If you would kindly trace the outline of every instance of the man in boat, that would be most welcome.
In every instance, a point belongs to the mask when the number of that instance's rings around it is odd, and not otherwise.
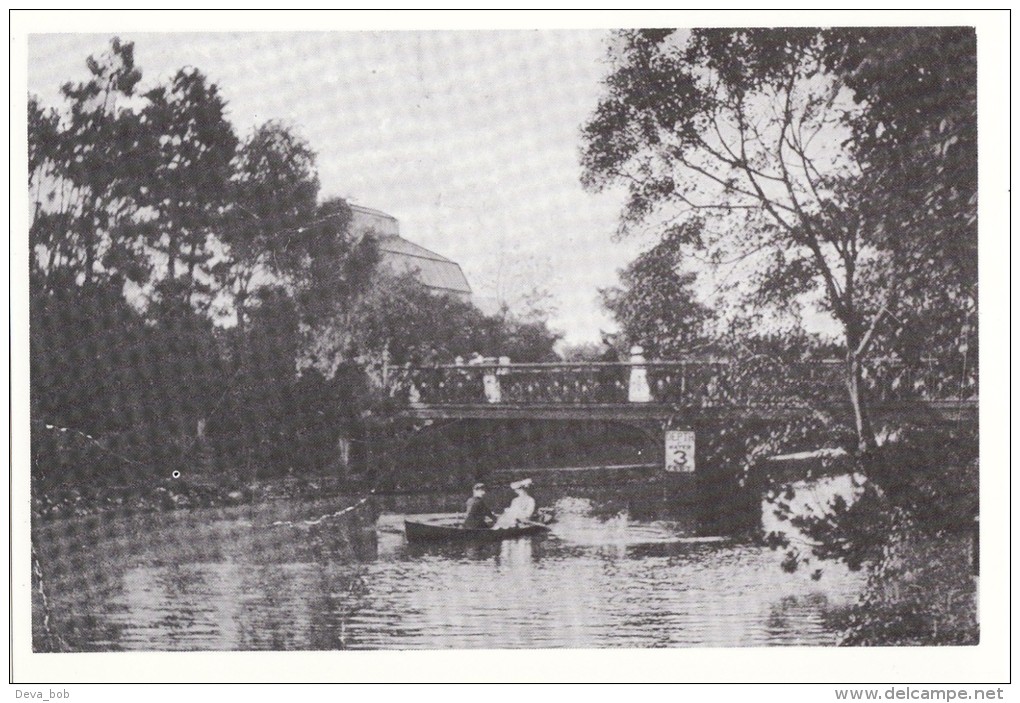
[[[462,526],[466,529],[483,529],[491,527],[495,521],[495,517],[486,503],[484,499],[486,488],[483,483],[476,483],[473,487],[473,496],[467,501],[466,510],[466,515]]]
[[[496,521],[495,527],[513,527],[523,523],[529,523],[536,510],[536,500],[527,492],[533,483],[530,477],[510,484],[510,486],[517,494],[509,506]]]

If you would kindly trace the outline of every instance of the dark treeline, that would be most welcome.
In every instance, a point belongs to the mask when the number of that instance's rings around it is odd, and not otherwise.
[[[443,360],[476,352],[534,362],[550,358],[557,338],[541,321],[516,319],[508,310],[488,317],[468,303],[431,294],[411,276],[395,277],[381,267],[374,239],[350,234],[351,210],[342,199],[322,199],[313,150],[288,126],[269,121],[242,137],[226,118],[226,104],[217,87],[195,68],[180,69],[166,84],[144,89],[132,44],[113,39],[105,55],[87,58],[88,79],[61,87],[62,105],[48,109],[29,96],[31,391],[33,474],[37,502],[49,491],[111,485],[142,486],[172,479],[242,484],[262,478],[336,470],[340,437],[359,438],[375,402],[371,377],[382,364]]]

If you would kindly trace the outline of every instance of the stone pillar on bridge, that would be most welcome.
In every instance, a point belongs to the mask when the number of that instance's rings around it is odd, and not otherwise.
[[[499,380],[496,375],[495,370],[491,369],[486,369],[483,375],[483,388],[486,401],[491,404],[501,403],[501,390]]]
[[[630,373],[628,393],[628,401],[634,403],[643,403],[652,402],[651,394],[647,378],[647,371],[644,365],[645,361],[642,346],[636,345],[631,347],[630,354]]]

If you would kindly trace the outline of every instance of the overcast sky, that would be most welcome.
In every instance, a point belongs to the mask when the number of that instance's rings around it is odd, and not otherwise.
[[[136,62],[147,85],[164,80],[182,66],[196,66],[218,85],[229,104],[229,118],[241,136],[268,119],[283,119],[307,139],[317,153],[323,196],[337,196],[396,215],[404,236],[459,262],[477,294],[511,297],[537,282],[549,287],[556,311],[551,322],[572,341],[594,340],[613,325],[598,304],[597,288],[613,284],[617,272],[647,241],[612,242],[622,193],[593,195],[579,186],[579,130],[597,102],[604,65],[606,31],[517,31],[176,34],[120,33],[121,39],[135,42]],[[106,50],[110,34],[34,35],[29,42],[29,90],[47,104],[58,104],[60,84],[86,78],[85,57]]]

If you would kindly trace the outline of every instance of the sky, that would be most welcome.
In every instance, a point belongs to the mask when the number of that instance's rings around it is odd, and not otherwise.
[[[323,197],[338,196],[397,216],[402,236],[459,262],[475,292],[484,298],[513,300],[536,285],[548,288],[553,313],[550,324],[572,342],[597,341],[601,331],[617,328],[598,303],[598,289],[616,283],[616,272],[650,242],[613,240],[623,192],[587,193],[580,187],[580,129],[598,102],[608,34],[603,30],[481,31],[167,34],[120,32],[121,40],[135,42],[135,59],[146,86],[166,81],[179,67],[195,66],[217,84],[228,103],[228,117],[241,136],[269,119],[285,121],[316,150]],[[60,84],[86,79],[85,57],[107,50],[110,34],[37,34],[29,39],[28,89],[45,104],[58,106]]]

